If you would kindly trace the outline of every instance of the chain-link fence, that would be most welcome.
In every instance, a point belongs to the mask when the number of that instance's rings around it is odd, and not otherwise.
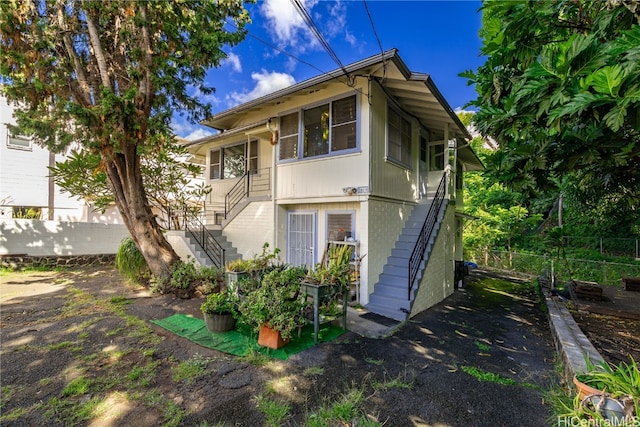
[[[640,263],[632,264],[576,259],[560,259],[549,256],[498,251],[491,251],[486,253],[475,255],[471,260],[480,266],[484,266],[495,269],[505,270],[534,275],[536,276],[546,272],[555,276],[557,281],[561,283],[571,280],[594,282],[604,285],[621,285],[621,277],[640,277]]]
[[[639,259],[640,257],[640,239],[634,238],[609,238],[587,237],[582,237],[564,236],[565,247],[569,249],[573,248],[599,251],[601,254],[606,255]]]

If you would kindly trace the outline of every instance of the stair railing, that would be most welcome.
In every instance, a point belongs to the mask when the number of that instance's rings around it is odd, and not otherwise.
[[[185,207],[184,214],[184,227],[186,232],[190,234],[217,268],[222,268],[225,264],[225,250],[205,226],[196,213]]]
[[[445,172],[438,186],[431,205],[421,229],[418,239],[409,259],[408,270],[408,299],[411,300],[411,292],[427,247],[431,235],[436,224],[439,211],[446,194],[445,187],[448,174]]]
[[[271,182],[270,175],[270,168],[265,168],[263,169],[247,171],[230,190],[225,196],[225,202],[224,219],[226,219],[234,207],[254,193],[260,193],[269,194]]]

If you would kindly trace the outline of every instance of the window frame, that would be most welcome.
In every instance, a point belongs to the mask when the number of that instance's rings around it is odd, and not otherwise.
[[[32,138],[24,135],[15,134],[11,133],[9,129],[7,129],[6,140],[6,144],[7,148],[26,151],[33,151],[33,142]],[[27,142],[27,145],[20,144],[16,144],[12,143],[12,140],[16,140],[23,141]]]
[[[326,234],[325,236],[327,242],[336,240],[334,239],[330,239],[331,230],[329,228],[329,216],[334,215],[350,215],[351,219],[351,229],[349,230],[344,229],[345,233],[350,232],[352,239],[356,240],[356,210],[329,210],[325,212],[325,230]]]
[[[385,144],[386,151],[385,160],[398,166],[409,170],[413,170],[412,161],[413,163],[412,149],[413,129],[412,122],[406,118],[406,115],[397,108],[387,103],[386,137],[386,146]],[[398,129],[400,137],[399,144],[393,144],[398,146],[400,150],[400,157],[402,157],[403,149],[403,143],[408,142],[407,152],[408,158],[407,160],[401,158],[399,159],[392,154],[390,149],[391,135],[390,129],[391,123],[391,113],[396,114],[400,120],[400,128]],[[403,125],[405,122],[408,126],[408,134],[404,134]],[[403,141],[403,135],[408,137],[408,141]]]
[[[305,105],[297,109],[285,111],[278,116],[278,120],[280,130],[279,137],[279,147],[277,157],[277,163],[279,164],[310,160],[319,159],[350,154],[360,152],[360,129],[359,125],[361,122],[359,96],[356,94],[345,96],[338,96],[311,104]],[[328,126],[327,153],[309,156],[305,156],[306,149],[305,144],[305,112],[321,107],[325,105],[328,109],[329,115]],[[333,149],[333,145],[334,130],[340,127],[351,124],[355,123],[355,146],[348,148],[336,150]],[[334,103],[344,100],[353,98],[355,110],[354,119],[352,120],[339,123],[334,123]],[[294,115],[297,114],[297,133],[283,134],[280,124],[283,117]],[[281,150],[283,139],[297,137],[296,144],[291,151],[295,154],[295,157],[285,158],[281,158]]]
[[[212,180],[239,179],[248,172],[253,173],[257,173],[259,168],[259,143],[257,139],[251,139],[247,141],[232,143],[222,146],[209,149],[208,170],[208,179]],[[239,146],[243,146],[244,166],[244,171],[241,176],[229,177],[224,177],[224,150]],[[217,163],[212,163],[213,153],[218,153]],[[217,165],[217,177],[213,177],[213,165]],[[251,145],[255,142],[255,153],[251,153]],[[251,165],[255,163],[255,168]]]

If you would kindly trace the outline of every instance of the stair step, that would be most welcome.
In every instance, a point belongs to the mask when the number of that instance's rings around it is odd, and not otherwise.
[[[405,321],[409,315],[398,309],[394,310],[377,304],[373,304],[369,303],[366,307],[369,311],[398,321]]]
[[[383,271],[382,274],[388,274],[392,276],[395,276],[399,278],[404,278],[405,282],[407,280],[408,274],[408,266],[395,266],[387,264],[383,267]]]
[[[399,296],[393,297],[395,296],[373,295],[373,293],[370,297],[369,304],[373,304],[385,307],[387,307],[393,311],[410,310],[410,302],[407,298],[407,295]]]
[[[406,298],[408,292],[406,283],[402,286],[396,286],[388,284],[381,283],[377,283],[375,287],[375,294],[385,296],[399,298]]]

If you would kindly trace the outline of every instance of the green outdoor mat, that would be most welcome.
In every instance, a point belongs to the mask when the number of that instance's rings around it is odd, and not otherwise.
[[[198,318],[181,314],[176,314],[163,319],[150,321],[165,329],[202,346],[238,356],[244,356],[254,351],[285,361],[290,356],[313,346],[313,324],[303,326],[300,337],[295,330],[289,343],[279,350],[268,349],[257,344],[257,333],[245,325],[237,325],[235,330],[221,333],[212,333],[207,329],[203,320]],[[328,342],[343,334],[346,330],[331,324],[322,324],[319,329],[318,342]]]

